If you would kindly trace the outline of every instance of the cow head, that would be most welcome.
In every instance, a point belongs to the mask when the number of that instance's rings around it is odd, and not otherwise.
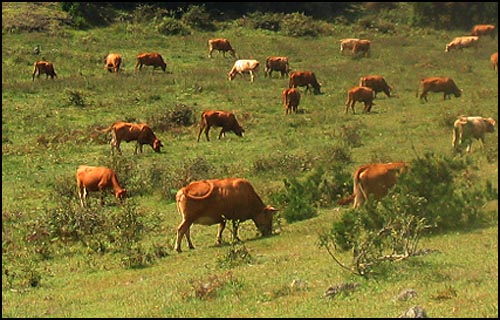
[[[159,139],[155,139],[153,142],[152,147],[154,151],[159,153],[161,151],[160,148],[164,146],[160,140]]]
[[[255,215],[254,219],[253,219],[257,227],[262,234],[264,236],[268,236],[272,234],[272,227],[273,213],[277,211],[279,211],[273,207],[269,205],[267,205],[261,212]]]
[[[127,191],[126,189],[122,189],[115,193],[116,198],[120,200],[121,201],[127,197]]]
[[[320,90],[321,86],[321,83],[316,84],[318,85],[313,86],[314,91],[313,91],[315,95],[317,95],[322,94]]]
[[[239,125],[235,125],[235,129],[234,127],[233,131],[237,136],[243,137],[245,130]]]
[[[462,89],[459,89],[455,91],[454,94],[456,98],[461,97],[461,95],[463,91]]]
[[[236,72],[229,72],[228,75],[228,80],[231,81],[235,78]]]
[[[486,120],[485,118],[486,127],[486,131],[489,132],[494,132],[494,126],[496,125],[496,121],[495,120],[491,118],[487,118]]]

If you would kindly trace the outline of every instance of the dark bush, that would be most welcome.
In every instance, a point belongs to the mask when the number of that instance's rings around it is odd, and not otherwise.
[[[191,32],[190,28],[181,21],[171,17],[166,16],[168,17],[164,17],[156,24],[156,28],[159,33],[163,35],[187,35],[191,34]]]
[[[285,35],[295,37],[310,36],[314,37],[320,34],[321,30],[320,25],[312,17],[304,15],[303,13],[292,13],[285,15],[281,23],[281,32]]]
[[[183,23],[187,26],[197,30],[210,31],[214,31],[216,28],[214,23],[209,14],[206,10],[204,5],[190,5],[187,10],[182,16],[181,21]]]

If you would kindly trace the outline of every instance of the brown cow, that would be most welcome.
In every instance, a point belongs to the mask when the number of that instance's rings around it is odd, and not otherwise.
[[[34,69],[32,77],[32,81],[34,81],[35,74],[37,74],[37,78],[39,78],[42,73],[46,74],[46,78],[47,80],[50,75],[51,79],[57,78],[57,75],[54,69],[53,63],[46,61],[36,61],[34,64]]]
[[[212,58],[212,53],[215,49],[222,53],[225,58],[225,52],[229,51],[232,56],[236,59],[236,52],[232,47],[230,43],[227,39],[221,38],[215,38],[217,39],[212,39],[208,40],[209,50],[208,58]]]
[[[181,252],[181,241],[185,234],[190,249],[194,249],[190,235],[190,225],[195,224],[208,225],[219,224],[216,240],[219,245],[222,241],[222,233],[225,227],[227,220],[231,220],[233,225],[233,239],[242,241],[238,238],[237,229],[238,223],[249,219],[253,220],[256,226],[263,236],[269,236],[272,232],[272,225],[273,213],[278,210],[269,205],[265,205],[248,180],[238,178],[229,178],[225,179],[219,179],[196,181],[191,183],[187,186],[180,189],[176,195],[176,202],[178,211],[181,216],[182,220],[177,229],[177,234],[175,246],[176,251]]]
[[[105,133],[111,131],[112,136],[111,143],[111,150],[113,155],[115,147],[120,154],[122,153],[120,146],[121,141],[125,140],[127,143],[131,141],[137,141],[135,148],[134,154],[137,154],[138,147],[141,153],[143,152],[142,144],[149,144],[155,152],[160,152],[163,145],[162,143],[156,136],[148,125],[143,123],[139,124],[123,122],[115,122],[109,127],[100,131],[105,132]]]
[[[488,24],[486,25],[475,25],[472,30],[470,35],[473,36],[481,36],[488,35],[488,33],[491,37],[495,37],[495,31],[496,27],[493,25]]]
[[[120,69],[120,67],[122,63],[122,56],[119,54],[115,53],[111,53],[106,56],[105,60],[105,64],[104,68],[108,70],[109,72],[113,72],[118,73]]]
[[[209,131],[212,126],[218,127],[222,127],[218,139],[222,139],[221,138],[223,134],[225,137],[225,132],[233,131],[237,136],[242,137],[245,131],[240,125],[236,119],[235,115],[231,112],[225,111],[220,111],[209,110],[202,112],[198,137],[197,141],[199,142],[201,134],[204,130],[207,141],[209,141]]]
[[[369,40],[360,40],[356,42],[355,42],[353,47],[352,52],[355,56],[356,55],[359,53],[367,57],[370,55],[370,51],[371,41]]]
[[[383,92],[388,96],[386,97],[391,97],[391,93],[392,89],[387,83],[383,77],[378,75],[369,75],[364,77],[360,77],[359,87],[360,86],[372,88],[374,92],[376,97],[378,92]]]
[[[418,91],[420,86],[422,86],[422,92],[420,96],[420,100],[424,99],[427,103],[427,92],[444,92],[444,100],[453,93],[457,98],[461,96],[462,90],[458,88],[454,81],[448,77],[430,77],[428,78],[421,79],[416,95],[418,98]]]
[[[350,106],[354,115],[355,113],[355,109],[354,107],[356,102],[364,102],[364,113],[370,112],[373,105],[375,105],[373,102],[374,97],[374,92],[371,88],[367,87],[360,86],[356,86],[348,90],[348,98],[346,102],[345,114],[347,114]]]
[[[149,66],[153,66],[153,70],[159,67],[165,72],[166,70],[166,64],[163,59],[162,56],[158,53],[140,53],[142,54],[138,54],[136,58],[137,60],[135,68],[136,72],[138,68],[141,69],[143,65]]]
[[[494,132],[494,126],[496,125],[496,121],[491,118],[486,118],[479,116],[461,116],[454,122],[453,135],[452,146],[456,151],[460,145],[465,144],[467,152],[471,152],[471,147],[473,139],[474,138],[481,141],[481,146],[484,146],[485,140],[485,134],[489,132]]]
[[[259,61],[252,59],[242,59],[234,62],[233,66],[229,72],[228,74],[228,78],[230,81],[234,79],[236,75],[237,74],[241,75],[246,74],[250,74],[250,81],[253,82],[254,80],[255,74],[257,71],[260,64]]]
[[[379,163],[363,165],[357,168],[354,173],[353,180],[353,195],[339,201],[338,203],[343,205],[351,202],[354,200],[353,208],[358,208],[371,198],[378,200],[386,196],[390,188],[396,184],[398,175],[402,173],[409,167],[405,162],[394,162],[392,163]]]
[[[447,44],[445,48],[445,52],[449,52],[453,49],[462,51],[464,47],[465,48],[473,47],[477,48],[478,43],[479,41],[479,37],[477,36],[460,36],[462,37],[457,37],[453,39],[450,43]]]
[[[494,71],[498,72],[498,52],[496,52],[492,54],[490,58],[491,63],[494,70]]]
[[[82,207],[87,207],[86,199],[89,191],[100,191],[101,206],[103,203],[103,190],[110,189],[114,189],[115,197],[120,200],[126,196],[126,190],[120,187],[116,174],[113,170],[106,167],[97,167],[84,165],[80,165],[77,169],[76,173],[76,177],[78,193]]]
[[[284,89],[282,92],[282,96],[285,112],[285,114],[291,114],[292,112],[296,113],[299,103],[300,103],[301,95],[298,89],[294,88],[287,88],[289,89]]]
[[[274,71],[278,71],[281,73],[281,77],[288,76],[290,70],[289,66],[288,57],[269,56],[266,60],[265,75],[266,78],[269,75],[270,78],[272,76],[272,72]]]
[[[305,86],[306,88],[305,93],[310,89],[309,85],[313,86],[314,94],[321,94],[320,90],[321,84],[317,80],[314,72],[308,71],[296,71],[289,74],[289,88],[295,88],[301,86]]]

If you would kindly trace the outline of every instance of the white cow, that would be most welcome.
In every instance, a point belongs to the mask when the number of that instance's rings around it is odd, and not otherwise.
[[[259,61],[250,59],[241,59],[236,61],[231,69],[228,74],[228,78],[230,81],[233,80],[237,73],[238,74],[242,75],[245,73],[249,73],[251,78],[251,82],[255,81],[254,80],[254,74],[257,70],[259,66]]]
[[[461,36],[463,37],[458,37],[454,38],[451,42],[447,44],[445,48],[445,52],[449,52],[451,49],[462,50],[463,48],[476,47],[477,47],[479,39],[479,37],[477,36]]]
[[[484,147],[485,135],[488,132],[494,132],[494,127],[496,123],[495,119],[489,118],[484,118],[480,116],[460,116],[454,123],[452,144],[453,148],[457,149],[460,144],[464,143],[466,146],[466,151],[471,153],[471,146],[473,138],[480,140]]]

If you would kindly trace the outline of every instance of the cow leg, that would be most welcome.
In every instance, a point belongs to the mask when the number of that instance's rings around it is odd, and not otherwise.
[[[236,240],[241,242],[241,240],[238,236],[238,230],[239,224],[239,220],[232,220],[233,232],[233,240]]]
[[[201,124],[200,127],[198,135],[197,142],[199,142],[201,134],[202,134],[204,128]]]
[[[190,228],[188,228],[185,233],[186,239],[187,240],[189,249],[194,249],[194,248],[190,235]]]
[[[226,221],[224,220],[219,224],[218,229],[218,230],[216,238],[217,244],[220,245],[222,244],[222,233],[225,228],[226,224]]]
[[[78,189],[81,205],[83,207],[87,206],[85,205],[87,204],[83,201],[86,199],[87,195],[87,191],[85,187],[79,187],[79,191]]]
[[[252,82],[254,82],[254,73],[251,69],[249,72],[250,73],[251,81]]]
[[[209,134],[210,126],[206,125],[208,126],[205,128],[205,135],[208,142],[209,140]]]
[[[195,249],[190,240],[190,236],[188,239],[187,233],[190,227],[190,223],[185,220],[183,220],[181,224],[178,226],[177,231],[177,235],[176,239],[175,248],[177,252],[182,252],[181,247],[181,242],[184,235],[186,234],[186,236],[188,243],[190,249]]]
[[[221,139],[222,135],[224,134],[225,137],[225,130],[226,129],[222,128],[219,134],[218,139]]]

